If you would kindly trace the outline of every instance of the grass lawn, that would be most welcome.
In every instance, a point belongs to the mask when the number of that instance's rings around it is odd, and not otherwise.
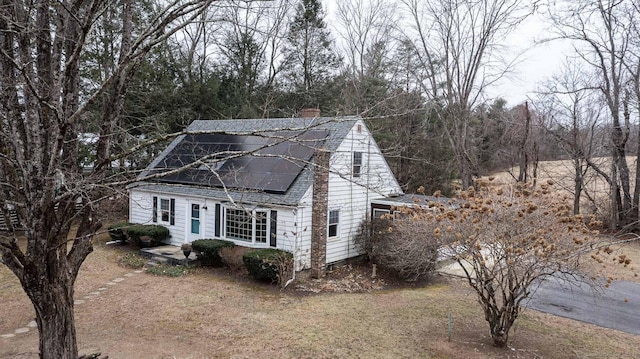
[[[128,277],[133,270],[121,267],[116,263],[129,249],[98,244],[81,269],[76,288],[76,298],[85,301],[75,307],[80,353],[101,352],[113,359],[122,358],[412,358],[623,358],[640,357],[639,337],[529,310],[525,310],[512,333],[510,349],[492,348],[487,326],[474,295],[460,279],[436,278],[432,285],[381,290],[364,293],[330,293],[310,294],[286,290],[282,292],[272,287],[232,277],[221,271],[200,269],[179,278],[161,277],[140,272]],[[10,333],[34,319],[33,309],[17,281],[5,267],[0,267],[0,335]],[[0,339],[0,358],[37,358],[37,333],[33,329],[27,333]],[[453,314],[451,340],[448,342],[448,313]],[[125,278],[116,283],[114,278]]]

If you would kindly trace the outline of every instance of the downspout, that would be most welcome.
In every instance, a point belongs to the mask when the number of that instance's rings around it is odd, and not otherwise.
[[[297,264],[295,259],[300,256],[298,243],[300,236],[297,223],[299,222],[297,216],[298,218],[297,208],[294,208],[292,211],[294,215],[294,226],[295,230],[294,243],[293,254],[294,252],[294,267],[292,272],[292,276],[285,284],[283,288],[285,288],[294,281],[295,281],[296,277],[297,268]],[[302,217],[304,211],[300,211],[300,216]]]

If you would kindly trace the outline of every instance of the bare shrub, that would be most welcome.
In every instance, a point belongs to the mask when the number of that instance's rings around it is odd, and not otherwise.
[[[424,225],[408,217],[393,219],[389,218],[383,219],[376,219],[363,225],[360,232],[357,242],[367,254],[372,262],[408,281],[414,281],[425,277],[435,270],[438,253],[439,241],[426,233]]]
[[[271,259],[271,263],[276,266],[278,275],[277,276],[277,283],[280,288],[286,287],[289,283],[289,279],[293,277],[294,265],[294,259],[292,255],[287,252],[282,251],[277,254]]]

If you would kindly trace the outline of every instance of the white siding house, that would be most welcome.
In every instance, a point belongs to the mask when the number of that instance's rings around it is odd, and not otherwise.
[[[326,233],[326,265],[362,254],[355,245],[354,238],[363,220],[370,216],[371,200],[400,194],[401,190],[372,136],[362,120],[356,117],[337,118],[315,118],[195,121],[187,129],[188,135],[179,136],[153,161],[135,184],[130,187],[130,221],[134,223],[160,224],[170,229],[170,244],[178,245],[198,239],[226,239],[243,246],[259,248],[277,248],[294,253],[297,270],[311,267],[313,193],[314,171],[328,171],[313,164],[314,153],[321,148],[330,153]]]

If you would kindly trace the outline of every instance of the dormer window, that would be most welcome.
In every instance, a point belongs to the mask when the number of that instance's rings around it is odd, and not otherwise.
[[[361,173],[362,166],[363,160],[363,156],[362,152],[353,152],[353,162],[352,171],[353,177],[360,177]]]

